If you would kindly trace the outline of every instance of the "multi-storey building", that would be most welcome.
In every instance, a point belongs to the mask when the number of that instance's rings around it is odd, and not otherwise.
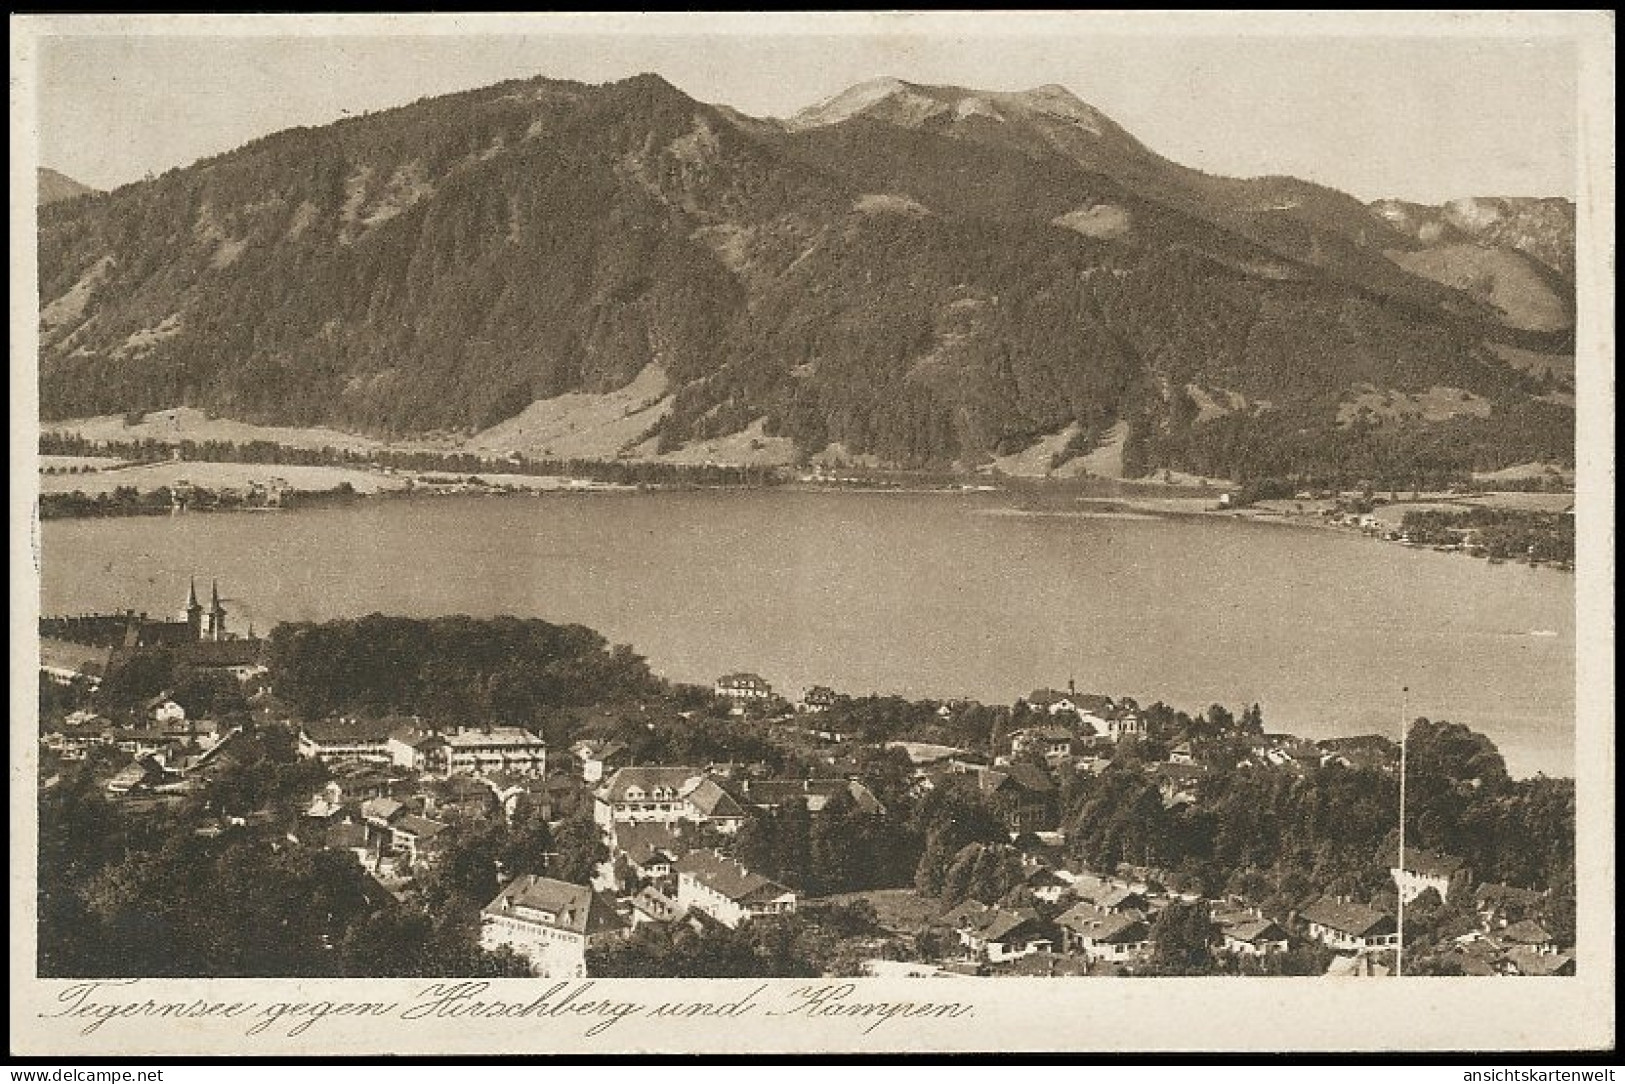
[[[490,951],[504,946],[527,958],[537,976],[573,978],[586,976],[586,949],[624,935],[628,926],[619,916],[612,901],[588,887],[534,875],[523,875],[510,882],[481,912],[481,946]]]

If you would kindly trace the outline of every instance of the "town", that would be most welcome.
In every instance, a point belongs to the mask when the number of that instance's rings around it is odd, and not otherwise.
[[[40,957],[42,975],[756,976],[1574,975],[1574,793],[1571,779],[1510,779],[1492,742],[1461,724],[1415,719],[1407,735],[1405,847],[1399,846],[1399,743],[1378,734],[1317,741],[1268,730],[1259,706],[1187,712],[1076,688],[1035,689],[1009,705],[845,695],[820,684],[789,700],[755,672],[728,672],[707,688],[668,682],[590,629],[519,618],[384,617],[235,630],[216,583],[205,606],[193,582],[174,620],[126,611],[40,620]]]

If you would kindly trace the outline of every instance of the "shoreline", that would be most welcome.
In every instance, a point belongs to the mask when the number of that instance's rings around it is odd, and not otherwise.
[[[714,481],[625,483],[563,475],[526,475],[513,473],[379,470],[362,467],[330,468],[334,473],[371,475],[372,487],[358,488],[347,477],[331,488],[285,488],[269,503],[251,492],[258,483],[248,475],[265,475],[277,465],[184,460],[198,468],[233,467],[246,478],[240,486],[194,487],[215,504],[175,502],[169,486],[143,490],[120,486],[94,493],[61,489],[38,493],[39,520],[49,521],[242,512],[281,512],[350,505],[372,498],[407,500],[460,497],[632,496],[679,492],[829,494],[1000,498],[1010,503],[1004,514],[1059,517],[1156,519],[1173,518],[1238,521],[1347,534],[1402,546],[1480,558],[1492,564],[1513,563],[1574,573],[1572,562],[1478,555],[1457,547],[1434,546],[1384,536],[1381,527],[1330,521],[1325,500],[1312,501],[1317,510],[1296,511],[1258,506],[1221,507],[1212,495],[1172,494],[1163,496],[1143,491],[1078,496],[1066,487],[1033,486],[1022,479],[958,482],[858,481],[826,484],[798,479],[771,482],[718,483]],[[1496,507],[1493,502],[1473,504],[1496,493],[1435,495],[1393,504],[1447,504],[1457,508]],[[88,474],[121,475],[133,466],[123,462]],[[1572,502],[1573,494],[1553,494]]]

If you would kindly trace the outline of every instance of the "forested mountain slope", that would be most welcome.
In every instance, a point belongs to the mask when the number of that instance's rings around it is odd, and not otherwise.
[[[1408,205],[1400,214],[1292,179],[1228,180],[1171,164],[1060,87],[1006,95],[879,81],[784,123],[696,102],[655,75],[595,87],[543,79],[512,82],[311,129],[294,129],[105,195],[40,208],[41,406],[47,420],[190,405],[249,422],[329,425],[378,435],[473,434],[565,392],[610,392],[651,371],[667,396],[619,451],[646,456],[755,425],[811,454],[832,443],[903,466],[974,465],[1074,426],[1069,455],[1126,421],[1129,473],[1180,465],[1212,476],[1415,474],[1419,479],[1543,458],[1572,461],[1573,414],[1561,379],[1501,359],[1572,354],[1572,292],[1529,300],[1551,266],[1502,268],[1501,292],[1470,276]],[[1448,239],[1532,263],[1553,247],[1530,236],[1459,232]],[[1381,408],[1426,397],[1428,411]]]

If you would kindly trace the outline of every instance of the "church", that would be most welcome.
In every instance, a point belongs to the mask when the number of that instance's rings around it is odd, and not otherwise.
[[[79,679],[96,683],[144,650],[172,649],[185,663],[204,668],[232,668],[259,663],[266,642],[256,638],[231,635],[216,580],[211,586],[210,604],[206,607],[199,600],[194,579],[190,582],[185,604],[174,619],[165,620],[127,609],[122,613],[42,617],[39,624],[42,672],[63,684]]]

